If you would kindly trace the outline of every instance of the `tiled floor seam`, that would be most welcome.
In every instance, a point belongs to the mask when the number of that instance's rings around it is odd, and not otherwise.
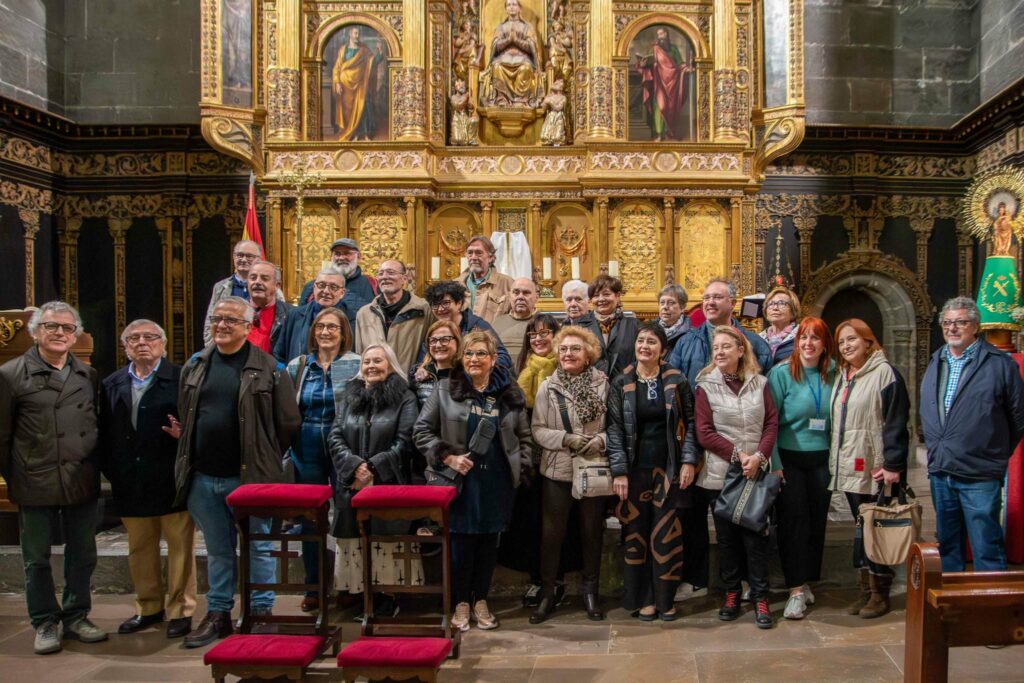
[[[888,657],[893,663],[902,675],[904,666],[902,662],[896,660],[896,659],[886,646],[886,644],[880,644],[880,646],[885,653]]]

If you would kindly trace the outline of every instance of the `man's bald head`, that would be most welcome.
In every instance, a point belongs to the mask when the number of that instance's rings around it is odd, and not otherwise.
[[[538,291],[535,283],[529,278],[517,278],[512,282],[510,311],[512,316],[518,319],[523,319],[532,316],[535,312],[538,299]]]

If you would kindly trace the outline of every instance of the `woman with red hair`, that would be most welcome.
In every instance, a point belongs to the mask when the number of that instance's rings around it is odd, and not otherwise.
[[[827,516],[831,495],[829,489],[829,409],[832,385],[835,378],[834,346],[829,328],[823,320],[815,317],[805,317],[794,332],[795,352],[768,372],[768,385],[778,412],[778,433],[776,449],[784,470],[786,482],[778,499],[778,542],[783,571],[790,594],[784,613],[786,619],[803,619],[807,606],[816,600],[808,584],[820,580]]]
[[[889,363],[881,346],[869,326],[860,319],[850,319],[837,326],[835,335],[840,369],[831,398],[831,414],[832,426],[830,456],[831,490],[844,492],[855,518],[861,504],[875,499],[877,485],[901,485],[907,465],[909,442],[909,398],[904,380],[898,371]],[[847,611],[863,618],[879,617],[890,610],[889,594],[894,574],[892,567],[873,563],[866,557],[862,538],[854,542],[854,566],[860,570],[860,591],[858,599]]]

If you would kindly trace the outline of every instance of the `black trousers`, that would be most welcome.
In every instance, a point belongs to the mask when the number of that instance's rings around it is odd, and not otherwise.
[[[476,534],[450,533],[452,560],[452,582],[453,600],[455,604],[466,602],[472,604],[476,601],[487,599],[494,571],[497,564],[498,534]]]
[[[617,515],[621,523],[624,548],[624,586],[623,607],[630,611],[653,605],[661,612],[671,611],[674,606],[674,597],[682,576],[684,546],[682,525],[672,499],[678,499],[678,485],[669,482],[663,469],[636,469],[630,473],[627,499],[618,504]]]
[[[542,476],[542,544],[540,568],[541,582],[545,595],[552,596],[559,573],[564,544],[572,510],[578,507],[580,534],[583,548],[582,593],[597,595],[598,591],[605,512],[608,497],[591,497],[577,500],[572,497],[571,482],[555,481]]]
[[[718,546],[720,577],[727,591],[741,591],[741,579],[746,579],[750,587],[750,600],[756,600],[769,597],[769,567],[771,548],[769,535],[756,533],[713,514]]]
[[[692,506],[678,510],[686,539],[683,555],[683,581],[692,584],[696,590],[709,586],[709,561],[708,556],[710,544],[708,514],[711,503],[717,496],[717,491],[705,489],[690,484]]]
[[[853,567],[858,568],[868,568],[871,574],[893,576],[895,571],[889,566],[875,563],[868,559],[865,551],[863,538],[859,533],[855,536],[853,552]],[[845,494],[854,519],[856,521],[860,504],[867,502],[876,502],[877,494],[844,493]]]
[[[828,512],[831,496],[828,486],[830,480],[828,451],[801,452],[779,449],[786,479],[776,503],[778,518],[778,542],[780,558],[787,588],[795,588],[820,579]]]

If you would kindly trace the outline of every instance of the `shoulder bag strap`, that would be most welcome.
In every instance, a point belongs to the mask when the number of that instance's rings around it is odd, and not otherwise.
[[[573,432],[571,421],[568,412],[564,395],[561,393],[556,391],[555,393],[561,418],[565,431],[570,434]]]

